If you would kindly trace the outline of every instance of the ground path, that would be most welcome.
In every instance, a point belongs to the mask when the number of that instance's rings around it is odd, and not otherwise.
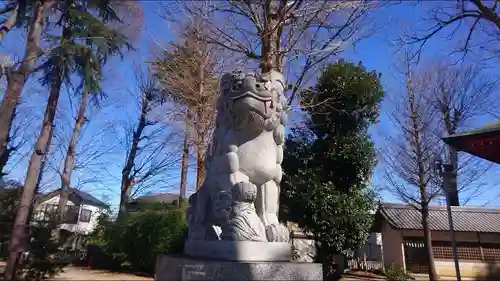
[[[121,273],[112,272],[100,270],[89,270],[84,268],[76,267],[68,267],[64,269],[64,272],[51,279],[55,281],[70,280],[105,280],[105,281],[112,280],[116,280],[133,281],[137,280],[152,281],[153,278]]]
[[[149,277],[145,277],[129,274],[113,272],[102,270],[90,270],[86,268],[69,266],[64,269],[64,271],[52,279],[54,281],[73,281],[80,280],[117,281],[153,281],[153,278]],[[345,276],[341,278],[341,281],[361,281],[374,280],[374,279],[363,277]],[[416,281],[420,281],[429,280],[425,274],[419,274],[414,276]],[[5,265],[5,261],[0,261],[0,272],[3,272],[3,268]],[[441,277],[440,280],[457,280],[451,277]],[[473,278],[462,278],[463,281],[478,280]],[[385,280],[383,279],[377,279],[380,280]]]
[[[82,280],[117,281],[153,281],[153,278],[144,277],[130,274],[119,273],[106,271],[102,270],[90,270],[85,268],[69,266],[65,268],[63,272],[59,274],[51,280],[58,281],[71,281]],[[0,261],[0,272],[3,272],[3,268],[5,265],[5,261]]]

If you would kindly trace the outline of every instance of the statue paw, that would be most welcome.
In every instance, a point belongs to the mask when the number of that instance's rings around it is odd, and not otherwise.
[[[268,241],[271,242],[288,242],[290,237],[289,233],[288,228],[283,225],[279,224],[271,224],[266,227],[266,236]]]

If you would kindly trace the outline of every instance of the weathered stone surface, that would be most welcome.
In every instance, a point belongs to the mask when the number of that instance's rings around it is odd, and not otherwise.
[[[243,280],[248,281],[259,280],[318,281],[322,280],[322,265],[317,263],[277,262],[241,262],[200,260],[183,257],[167,255],[160,255],[157,260],[156,266],[155,281],[171,281],[212,280],[220,281],[225,280],[238,281]]]
[[[217,240],[213,241],[199,240],[188,240],[185,244],[184,253],[191,257],[203,258],[215,260],[240,261],[290,261],[292,258],[292,254],[291,245],[286,242],[272,242],[237,241]]]
[[[282,176],[283,147],[285,136],[286,110],[286,100],[283,94],[285,87],[285,80],[282,74],[275,71],[259,74],[234,71],[223,76],[220,82],[221,93],[217,106],[216,126],[211,146],[207,151],[206,162],[206,177],[200,190],[190,197],[188,215],[189,239],[211,241],[216,240],[270,242],[289,242],[289,231],[278,221],[279,203],[279,186]],[[214,226],[221,227],[221,233],[216,232]]]

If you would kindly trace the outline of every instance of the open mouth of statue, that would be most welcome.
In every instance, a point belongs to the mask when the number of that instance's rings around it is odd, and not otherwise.
[[[264,103],[264,113],[267,114],[268,112],[268,107],[272,109],[274,106],[273,102],[272,97],[262,97],[251,92],[246,92],[238,96],[230,98],[234,101],[238,101],[237,100],[247,97],[250,97],[255,99]],[[269,107],[268,105],[269,102]]]

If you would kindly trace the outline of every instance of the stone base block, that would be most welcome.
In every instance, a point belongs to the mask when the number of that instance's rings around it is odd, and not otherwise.
[[[185,244],[184,253],[188,256],[197,258],[232,261],[288,261],[292,260],[292,253],[291,244],[284,242],[264,242],[242,241],[233,241],[217,240],[213,241],[201,240],[187,240]]]
[[[189,281],[214,280],[221,281],[225,280],[232,281],[258,281],[268,280],[272,281],[276,280],[299,281],[318,281],[323,280],[322,265],[317,263],[281,262],[246,262],[224,261],[207,260],[195,259],[183,256],[159,255],[156,264],[155,281]]]

